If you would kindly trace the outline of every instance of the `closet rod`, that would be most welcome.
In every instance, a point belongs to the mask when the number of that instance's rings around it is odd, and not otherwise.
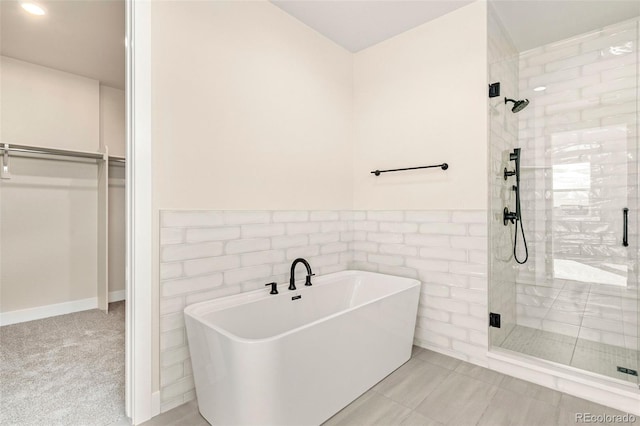
[[[112,163],[126,163],[126,159],[124,157],[110,156],[109,157],[109,162]]]
[[[39,147],[22,145],[8,144],[0,144],[0,151],[11,152],[16,152],[36,154],[43,154],[73,157],[89,158],[94,159],[103,159],[104,155],[99,153],[65,150],[60,149]]]

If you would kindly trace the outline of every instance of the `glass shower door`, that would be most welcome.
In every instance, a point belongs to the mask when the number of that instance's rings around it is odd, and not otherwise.
[[[638,52],[640,19],[636,18],[517,54],[517,87],[510,86],[509,97],[530,100],[529,105],[518,113],[496,102],[491,111],[491,208],[494,216],[490,225],[491,253],[490,310],[504,317],[501,329],[490,328],[491,345],[635,383],[639,364],[638,321],[638,108]],[[513,211],[514,181],[501,179],[502,168],[513,169],[508,153],[520,147],[520,180],[521,216],[529,254],[528,262],[520,266],[506,253],[513,248],[514,225],[504,226],[499,214],[504,206]],[[512,59],[506,56],[502,62],[490,64],[490,72],[511,69]],[[524,258],[524,239],[518,235],[517,251],[520,259]],[[509,136],[515,120],[517,136]],[[513,75],[503,71],[502,79]]]

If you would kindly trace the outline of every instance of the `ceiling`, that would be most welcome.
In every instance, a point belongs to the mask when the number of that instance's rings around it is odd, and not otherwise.
[[[92,78],[112,87],[125,89],[125,13],[124,0],[41,0],[37,2],[48,10],[46,16],[35,16],[25,13],[17,0],[0,0],[0,53],[6,56]],[[270,0],[273,4],[353,53],[361,50],[471,3],[473,0],[295,0]],[[491,0],[518,49],[522,51],[640,15],[640,1],[596,0]]]
[[[458,8],[473,2],[475,0],[411,0],[407,1],[397,0],[364,1],[352,0],[271,0],[272,3],[341,46],[352,52],[356,52],[378,43],[450,12]]]
[[[0,0],[0,51],[2,55],[98,80],[105,85],[121,89],[125,88],[125,9],[124,0],[37,0],[36,2],[47,10],[47,15],[37,16],[26,13],[17,0]]]
[[[348,0],[270,0],[274,4],[310,27],[352,52],[361,50],[434,19],[472,2],[474,0],[386,0],[376,1]],[[519,51],[526,50],[583,33],[640,15],[640,0],[491,0]]]

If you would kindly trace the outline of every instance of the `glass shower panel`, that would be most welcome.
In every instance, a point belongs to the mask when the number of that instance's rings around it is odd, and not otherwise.
[[[491,345],[635,383],[639,378],[624,371],[638,370],[638,101],[638,17],[626,21],[519,53],[517,59],[517,93],[510,92],[507,96],[531,101],[528,107],[515,114],[503,105],[502,120],[496,119],[496,107],[490,99],[491,191],[492,222],[490,226],[491,252],[490,310],[495,313],[507,312],[506,329],[490,329]],[[500,170],[514,168],[507,154],[520,147],[520,212],[529,255],[528,261],[522,266],[505,257],[505,229],[499,211],[504,207],[514,210],[515,181],[501,179]],[[492,70],[508,68],[513,60],[503,56],[501,65],[490,64],[489,73],[493,82]],[[517,136],[507,141],[509,121],[515,117],[518,128]],[[524,258],[524,239],[518,235],[517,252]],[[514,226],[509,224],[510,248],[513,248]],[[506,306],[515,303],[515,315]],[[499,26],[489,16],[489,26]]]

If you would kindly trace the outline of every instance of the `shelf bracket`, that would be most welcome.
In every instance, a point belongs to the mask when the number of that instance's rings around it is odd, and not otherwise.
[[[4,143],[3,148],[4,146],[2,157],[2,163],[0,171],[0,178],[3,179],[11,179],[11,174],[9,170],[9,144]]]

